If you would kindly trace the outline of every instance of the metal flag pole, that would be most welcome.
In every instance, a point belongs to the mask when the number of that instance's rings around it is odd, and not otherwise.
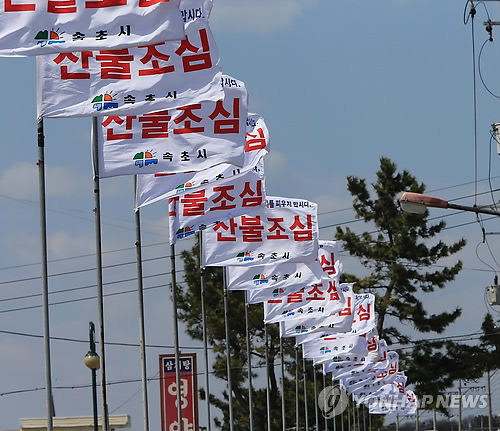
[[[324,415],[323,413],[324,419],[325,431],[327,431],[328,427],[327,413],[326,408],[326,376],[324,372],[323,371],[322,376],[323,392],[324,396],[322,402],[323,400],[323,409]]]
[[[353,430],[356,431],[356,405],[354,399],[354,395],[352,395],[352,412],[353,418],[352,416],[353,422]]]
[[[44,138],[43,118],[39,117],[37,121],[38,168],[39,180],[39,193],[40,233],[41,259],[42,285],[43,309],[44,343],[45,367],[46,400],[47,402],[47,431],[53,431],[53,416],[54,416],[51,371],[50,338],[49,315],[48,290],[48,267],[47,244],[46,209],[45,184]]]
[[[140,323],[140,346],[142,381],[143,404],[144,420],[144,430],[149,431],[148,393],[147,382],[147,367],[145,342],[145,323],[144,308],[143,285],[142,257],[141,238],[140,209],[136,209],[135,213],[136,233],[136,243],[135,241],[136,250],[138,289],[138,300]],[[137,196],[137,176],[134,176],[134,206]]]
[[[296,344],[295,351],[295,363],[296,373],[295,377],[296,383],[296,430],[298,431],[299,429],[299,369],[298,350],[299,348]]]
[[[268,331],[267,324],[264,323],[265,350],[266,375],[266,399],[267,421],[267,431],[271,431],[271,410],[270,395],[271,397],[270,390],[270,383],[269,360],[269,356]]]
[[[306,372],[306,362],[303,356],[302,360],[303,370],[303,387],[304,397],[305,425],[305,429],[308,430],[309,428],[308,412],[307,393]]]
[[[100,205],[100,190],[99,167],[99,158],[97,136],[97,132],[98,126],[97,117],[92,117],[92,146],[94,173],[94,200],[95,206],[94,210],[95,218],[96,259],[97,289],[99,329],[101,366],[101,386],[102,408],[102,417],[103,431],[109,431],[109,419],[107,401],[105,349],[104,314],[103,297],[102,260],[102,250],[101,223],[100,214],[101,210]]]
[[[313,377],[314,391],[314,395],[315,425],[315,431],[319,431],[319,426],[318,405],[317,384],[316,366],[313,363]]]
[[[372,429],[371,424],[371,415],[368,411],[368,415],[369,431],[373,430]]]
[[[348,397],[347,400],[347,408],[348,426],[348,431],[352,431],[351,428],[351,420],[350,403],[350,397]]]
[[[201,230],[199,233],[200,257],[200,267],[201,301],[202,321],[203,341],[204,351],[205,373],[206,400],[207,416],[207,430],[211,431],[211,423],[210,400],[209,377],[209,366],[208,343],[207,329],[206,308],[206,281],[205,277],[206,273],[206,267],[204,266],[203,249],[203,233]]]
[[[281,371],[281,404],[282,426],[282,431],[286,431],[286,422],[285,418],[286,414],[285,405],[285,370],[284,357],[283,340],[280,336],[280,349]]]
[[[253,431],[254,427],[253,422],[253,397],[252,374],[252,369],[251,346],[249,324],[249,314],[248,293],[249,292],[245,291],[245,319],[246,335],[247,353],[248,375],[248,393],[249,415],[249,427],[250,431]]]
[[[229,424],[230,431],[233,431],[234,427],[233,413],[232,390],[231,365],[230,356],[229,324],[228,301],[228,296],[226,276],[226,269],[224,266],[223,271],[224,299],[224,307],[225,329],[226,346],[227,368],[228,395],[229,419],[230,423]]]
[[[179,336],[178,325],[177,302],[176,290],[177,292],[176,276],[175,244],[171,244],[170,249],[171,247],[171,272],[172,294],[173,315],[174,331],[175,366],[176,380],[177,409],[178,415],[178,430],[183,431],[182,405],[181,400],[181,392],[180,365]]]

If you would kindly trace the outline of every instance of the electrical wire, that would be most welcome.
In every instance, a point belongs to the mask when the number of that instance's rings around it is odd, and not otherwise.
[[[483,49],[487,43],[487,42],[491,41],[488,39],[490,38],[486,39],[481,48],[480,51],[478,59],[478,70],[479,76],[484,87],[490,95],[491,95],[496,98],[500,98],[498,95],[493,93],[486,84],[483,78],[481,70],[481,60]]]

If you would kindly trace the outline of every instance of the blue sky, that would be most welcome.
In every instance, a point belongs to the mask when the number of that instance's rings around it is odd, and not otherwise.
[[[249,109],[264,116],[271,135],[271,153],[266,160],[267,194],[303,198],[318,202],[321,226],[353,220],[351,206],[345,179],[350,174],[373,180],[382,155],[392,158],[401,169],[408,169],[436,195],[449,200],[474,194],[475,158],[477,153],[477,178],[489,178],[490,124],[500,120],[499,100],[488,93],[477,76],[477,149],[475,153],[471,24],[463,25],[463,4],[455,1],[404,0],[340,2],[329,0],[216,0],[210,22],[221,54],[224,72],[245,81],[250,96]],[[39,258],[39,222],[37,206],[35,64],[34,59],[1,58],[0,67],[3,107],[0,119],[4,160],[0,168],[0,329],[42,335],[41,308],[5,311],[42,304],[39,297],[4,301],[15,296],[37,295],[40,291],[40,280],[6,282],[40,275]],[[52,291],[95,285],[94,271],[76,272],[95,266],[92,183],[90,157],[90,119],[61,119],[45,121],[50,274],[73,271],[73,275],[52,277],[49,286]],[[464,315],[446,334],[453,335],[476,332],[485,313],[484,288],[494,280],[490,266],[499,269],[492,256],[499,261],[498,236],[488,236],[491,256],[477,223],[446,230],[440,238],[449,242],[465,237],[469,243],[460,255],[466,268],[450,287],[428,296],[425,302],[432,313],[462,305]],[[104,255],[104,265],[134,261],[133,178],[116,178],[102,181],[103,249],[111,252]],[[40,339],[0,333],[0,393],[43,387],[43,345]],[[90,374],[82,362],[89,346],[72,342],[52,341],[53,385],[63,387],[90,383]],[[51,306],[52,336],[87,340],[89,319],[98,322],[95,299]],[[136,293],[105,299],[107,341],[138,342]],[[0,396],[0,431],[19,428],[19,417],[44,417],[46,410],[43,390]],[[147,341],[152,344],[172,344],[170,306],[166,287],[146,291]],[[144,259],[169,255],[165,205],[157,204],[142,210]],[[111,412],[131,414],[134,429],[142,426],[141,382],[112,385],[107,393]],[[138,349],[111,346],[107,351],[108,382],[141,378]],[[91,414],[90,389],[54,389],[56,414],[62,416]],[[481,61],[482,77],[492,92],[500,95],[498,41],[485,45]],[[134,277],[135,265],[104,269],[105,283]],[[151,429],[159,429],[158,382],[150,383]],[[476,56],[487,36],[482,24],[487,18],[484,5],[479,5],[476,20]],[[168,258],[145,262],[145,276],[168,271]],[[50,295],[55,302],[95,295],[95,287],[74,292]],[[157,354],[170,352],[165,349],[151,349],[148,354],[148,377],[158,373]],[[446,217],[449,227],[476,221],[472,213]],[[491,165],[492,189],[498,188],[498,157],[494,147]],[[106,285],[105,293],[135,289],[135,282]],[[149,278],[146,287],[169,283],[168,276]],[[356,262],[343,255],[345,271],[358,271]],[[497,220],[485,222],[486,232],[499,232]],[[486,4],[493,20],[499,20],[496,3]],[[334,229],[321,229],[321,239],[333,239]],[[478,204],[492,203],[488,192],[477,197]],[[488,180],[478,183],[478,192],[489,191]],[[456,202],[473,206],[471,196]],[[186,335],[182,337],[182,345],[195,345]],[[351,225],[356,232],[364,229],[363,222]],[[436,209],[430,216],[446,215]],[[500,412],[497,395],[494,410]]]

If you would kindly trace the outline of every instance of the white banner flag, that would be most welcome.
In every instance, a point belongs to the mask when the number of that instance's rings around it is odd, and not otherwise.
[[[179,8],[179,0],[88,0],[84,1],[70,0],[48,0],[44,2],[33,0],[0,0],[0,56],[28,56],[97,49],[115,49],[185,38],[183,17]],[[198,15],[203,13],[203,8],[199,7]]]
[[[319,240],[318,260],[325,274],[325,277],[334,277],[338,275],[336,263],[339,262],[338,255],[338,246],[336,241],[331,241]]]
[[[353,376],[340,380],[348,392],[353,393],[357,396],[359,396],[368,390],[379,388],[386,384],[393,382],[396,377],[396,374],[399,370],[399,357],[392,360],[388,360],[387,366],[381,370],[372,370],[359,377]]]
[[[327,280],[323,278],[320,279],[321,283],[315,282],[317,283],[298,284],[296,280],[288,280],[288,284],[285,283],[280,287],[274,289],[263,287],[259,289],[253,289],[249,291],[248,302],[251,304],[266,302],[270,300],[281,298],[285,298],[289,295],[295,293],[303,288],[307,290],[316,286],[321,289],[325,286],[329,286],[329,283],[337,283],[338,287],[338,277],[334,279]],[[342,264],[338,263],[338,273],[340,276]],[[235,268],[246,268],[244,267],[232,267]],[[341,302],[346,302],[343,298]],[[265,264],[262,268],[266,268]],[[280,265],[286,265],[285,263]],[[339,289],[336,286],[335,289]]]
[[[302,343],[315,338],[323,334],[322,332],[328,328],[333,330],[337,330],[337,333],[345,333],[351,331],[354,313],[353,302],[353,296],[352,283],[341,283],[339,289],[343,294],[345,301],[345,309],[326,317],[311,317],[307,315],[303,316],[300,320],[284,321],[280,323],[280,337],[296,337],[297,345]]]
[[[194,191],[211,183],[243,173],[254,168],[260,159],[269,152],[270,147],[269,140],[269,133],[263,118],[256,114],[248,114],[246,125],[246,141],[243,159],[243,167],[240,168],[234,165],[225,163],[197,172],[184,172],[173,174],[169,174],[163,173],[151,175],[141,175],[137,177],[136,202],[136,208],[137,208],[190,191]]]
[[[354,397],[358,405],[361,404],[370,403],[380,397],[383,397],[389,395],[396,395],[400,396],[406,392],[406,386],[407,378],[403,372],[397,372],[395,379],[392,383],[385,385],[378,389],[374,390],[367,390]]]
[[[302,345],[303,353],[303,358],[316,360],[315,364],[328,361],[335,359],[342,360],[348,360],[347,357],[363,357],[367,355],[368,352],[367,335],[348,335],[338,334],[335,336],[330,336],[308,342]]]
[[[264,303],[264,323],[275,323],[283,321],[300,319],[304,316],[321,317],[325,317],[343,309],[345,305],[345,300],[336,280],[329,280],[328,283],[323,283],[312,286],[304,287],[296,292],[282,297],[278,292],[276,298],[270,299]]]
[[[217,101],[206,101],[196,105],[190,105],[168,110],[155,112],[142,115],[126,116],[99,117],[97,134],[99,153],[99,176],[103,178],[122,175],[152,174],[162,172],[174,173],[188,171],[199,171],[223,163],[228,163],[242,167],[244,159],[245,137],[246,132],[245,119],[241,115],[247,111],[246,103],[247,95],[244,83],[224,75],[222,81],[237,82],[238,85],[224,87],[224,98]],[[237,118],[228,121],[224,116],[225,108],[239,113]],[[198,121],[194,127],[191,120],[194,115]],[[221,114],[223,118],[216,116],[216,113]]]
[[[312,262],[317,258],[318,248],[317,204],[301,199],[274,197],[267,197],[267,207],[262,209],[249,225],[249,221],[239,217],[218,225],[214,228],[205,230],[204,253],[204,266],[255,265],[261,265],[295,261]]]
[[[331,372],[334,379],[346,379],[352,376],[358,376],[365,375],[369,372],[385,370],[391,361],[393,362],[399,358],[398,352],[390,352],[385,352],[384,357],[375,362],[369,363],[358,363],[351,366],[343,367],[333,363],[324,363],[324,372]],[[376,337],[377,341],[383,341],[385,340],[380,340]]]
[[[415,415],[417,410],[417,398],[413,391],[408,390],[403,394],[382,396],[381,398],[372,400],[369,405],[369,414],[394,414],[402,416],[406,416]]]
[[[86,51],[37,57],[37,87],[38,117],[69,117],[144,113],[189,105],[193,105],[185,113],[185,129],[197,129],[201,120],[197,104],[209,100],[215,101],[224,98],[224,93],[221,85],[221,74],[216,44],[206,20],[198,18],[187,26],[185,39],[168,41],[114,50]],[[247,112],[238,112],[237,107],[228,105],[217,109],[211,116],[211,120],[223,120],[229,123],[239,118],[246,120]],[[239,85],[235,82],[224,82],[225,86]]]
[[[298,262],[291,263],[283,263],[271,265],[257,265],[249,267],[235,266],[229,266],[227,269],[227,288],[230,290],[247,290],[254,292],[265,289],[270,290],[292,286],[298,290],[303,287],[316,284],[321,281],[322,273],[322,268],[316,261],[309,264]]]
[[[240,175],[208,185],[207,187],[194,192],[185,193],[178,197],[168,199],[169,211],[169,221],[170,243],[174,244],[176,240],[185,238],[199,231],[215,229],[224,221],[243,214],[258,214],[265,204],[265,187],[264,164],[262,159],[254,169]],[[247,215],[242,217],[242,223],[246,226],[245,235],[249,238],[258,238],[261,233],[258,229],[258,218]]]

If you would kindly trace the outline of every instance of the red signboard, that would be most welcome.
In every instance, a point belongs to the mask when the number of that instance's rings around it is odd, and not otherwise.
[[[178,420],[177,395],[175,356],[174,354],[159,355],[160,375],[161,407],[161,417],[162,431],[179,431]],[[196,353],[190,354],[180,354],[181,401],[182,411],[183,431],[196,431],[199,429],[198,422],[198,403],[196,361]]]

